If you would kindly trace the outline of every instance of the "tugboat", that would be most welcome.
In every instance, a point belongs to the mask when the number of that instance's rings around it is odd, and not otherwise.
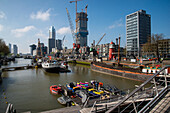
[[[57,61],[46,61],[48,62],[43,62],[42,64],[42,68],[47,72],[55,73],[59,73],[60,69],[61,63]]]

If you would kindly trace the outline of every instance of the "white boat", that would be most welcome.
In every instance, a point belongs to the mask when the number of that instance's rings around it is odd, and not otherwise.
[[[42,67],[46,72],[57,73],[61,70],[60,69],[61,63],[57,61],[46,61],[48,62],[44,62],[42,63]]]

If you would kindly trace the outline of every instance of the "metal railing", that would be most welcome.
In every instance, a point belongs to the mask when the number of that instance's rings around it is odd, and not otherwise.
[[[16,113],[16,111],[13,106],[14,105],[9,103],[8,105],[5,113]]]
[[[165,94],[169,87],[169,82],[168,77],[167,79],[168,74],[166,69],[170,68],[170,66],[167,66],[163,68],[158,72],[152,76],[147,80],[139,86],[139,87],[132,91],[132,92],[119,102],[111,106],[114,106],[105,112],[108,113],[115,111],[119,113],[126,112],[136,112],[134,113],[141,112],[139,113],[147,112],[147,110],[151,108],[151,107],[161,96]],[[147,86],[152,82],[154,83],[150,85],[149,86],[149,87]],[[147,104],[145,103],[146,101],[150,101]],[[140,107],[144,105],[144,102],[145,104],[145,106],[141,108]],[[159,79],[158,77],[159,75]],[[163,76],[160,76],[161,75]]]

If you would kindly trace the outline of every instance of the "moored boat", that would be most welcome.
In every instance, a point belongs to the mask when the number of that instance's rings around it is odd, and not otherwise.
[[[73,101],[67,96],[62,96],[57,99],[60,104],[64,105],[69,106],[73,105]]]
[[[89,94],[90,94],[96,97],[100,97],[103,93],[104,95],[104,91],[98,90],[91,88],[92,89],[88,89]]]
[[[61,63],[57,61],[46,61],[48,62],[43,62],[42,65],[42,67],[46,72],[57,73],[60,71],[60,67]]]
[[[50,90],[52,94],[58,94],[62,92],[62,91],[61,87],[60,87],[56,85],[52,85],[51,87],[50,85]]]

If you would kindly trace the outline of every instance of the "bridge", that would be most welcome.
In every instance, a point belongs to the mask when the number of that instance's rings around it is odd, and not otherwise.
[[[169,93],[170,87],[170,81],[168,77],[170,76],[169,74],[165,72],[165,69],[170,68],[170,66],[168,66],[161,69],[161,70],[152,76],[146,81],[143,83],[137,88],[127,95],[123,96],[119,96],[118,98],[110,98],[102,100],[99,100],[95,101],[92,107],[85,107],[79,111],[82,113],[95,113],[99,112],[112,113],[118,113],[129,112],[129,113],[133,112],[137,113],[141,113],[152,112],[150,113],[157,112],[166,112],[170,111],[170,91]],[[161,75],[161,77],[156,77],[159,75]]]

